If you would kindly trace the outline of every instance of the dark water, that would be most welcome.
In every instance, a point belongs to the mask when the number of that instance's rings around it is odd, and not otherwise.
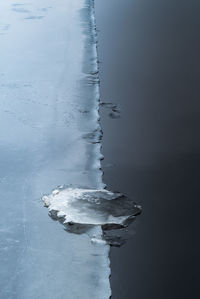
[[[129,232],[132,236],[123,247],[111,249],[111,266],[112,270],[111,285],[114,299],[155,299],[200,298],[199,276],[200,272],[199,257],[200,248],[199,237],[199,217],[200,203],[199,198],[200,190],[199,186],[200,144],[199,132],[200,124],[200,19],[200,2],[193,0],[187,1],[161,0],[96,0],[96,12],[99,40],[100,75],[102,101],[115,103],[121,111],[121,118],[109,116],[109,108],[104,106],[101,110],[103,133],[103,153],[105,157],[103,164],[104,181],[111,190],[119,190],[134,198],[143,208],[142,214],[131,227]]]

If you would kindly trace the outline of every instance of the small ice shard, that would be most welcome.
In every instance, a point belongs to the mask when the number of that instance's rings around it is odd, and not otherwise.
[[[91,237],[91,241],[93,244],[104,245],[108,243],[104,240],[99,238],[93,237],[92,239]]]
[[[98,189],[76,188],[69,187],[65,188],[56,189],[49,195],[45,195],[42,199],[45,206],[49,208],[50,214],[53,218],[61,219],[64,224],[93,225],[100,225],[103,229],[113,228],[117,226],[123,227],[127,225],[128,221],[134,218],[134,216],[140,213],[141,208],[132,201],[122,194],[117,192],[112,192],[105,189]]]

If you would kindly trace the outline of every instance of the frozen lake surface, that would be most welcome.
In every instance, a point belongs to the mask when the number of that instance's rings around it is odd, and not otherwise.
[[[104,242],[92,242],[88,234],[72,234],[65,231],[59,222],[52,221],[41,202],[42,194],[48,194],[57,186],[63,184],[78,184],[90,188],[103,189],[102,174],[100,170],[100,145],[97,141],[100,134],[98,119],[98,101],[99,97],[96,56],[93,7],[93,0],[37,0],[31,1],[1,0],[0,5],[0,186],[1,190],[0,247],[0,298],[7,299],[47,298],[52,299],[70,298],[74,299],[107,298],[111,295],[109,280],[110,271],[108,258],[109,246]],[[91,233],[101,236],[101,229],[98,225]]]

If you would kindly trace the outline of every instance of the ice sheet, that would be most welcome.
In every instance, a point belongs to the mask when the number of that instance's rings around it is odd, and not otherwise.
[[[101,228],[97,225],[91,232],[97,242],[93,242],[87,234],[72,234],[64,230],[62,226],[47,216],[47,211],[41,206],[41,196],[61,184],[81,184],[90,188],[102,189],[104,186],[101,179],[100,162],[100,145],[95,135],[100,132],[98,121],[98,105],[99,95],[95,45],[93,6],[93,0],[36,0],[32,1],[0,0],[0,182],[1,194],[0,207],[1,211],[0,226],[0,298],[13,299],[38,298],[59,299],[63,298],[82,299],[94,298],[101,299],[107,298],[111,295],[109,280],[110,271],[108,258],[109,246],[101,242]],[[93,133],[95,143],[90,137]]]

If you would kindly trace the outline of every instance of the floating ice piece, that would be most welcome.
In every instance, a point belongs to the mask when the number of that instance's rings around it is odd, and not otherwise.
[[[88,189],[67,187],[67,188],[56,189],[49,195],[45,195],[42,199],[45,206],[49,208],[50,215],[59,219],[60,218],[64,224],[96,225],[100,225],[105,229],[112,228],[116,226],[126,226],[129,220],[134,218],[134,216],[140,213],[141,209],[131,200],[122,194],[117,192],[112,192],[105,189]]]
[[[94,244],[100,245],[104,245],[108,243],[104,240],[99,238],[92,237],[94,238],[91,238],[91,242]]]

